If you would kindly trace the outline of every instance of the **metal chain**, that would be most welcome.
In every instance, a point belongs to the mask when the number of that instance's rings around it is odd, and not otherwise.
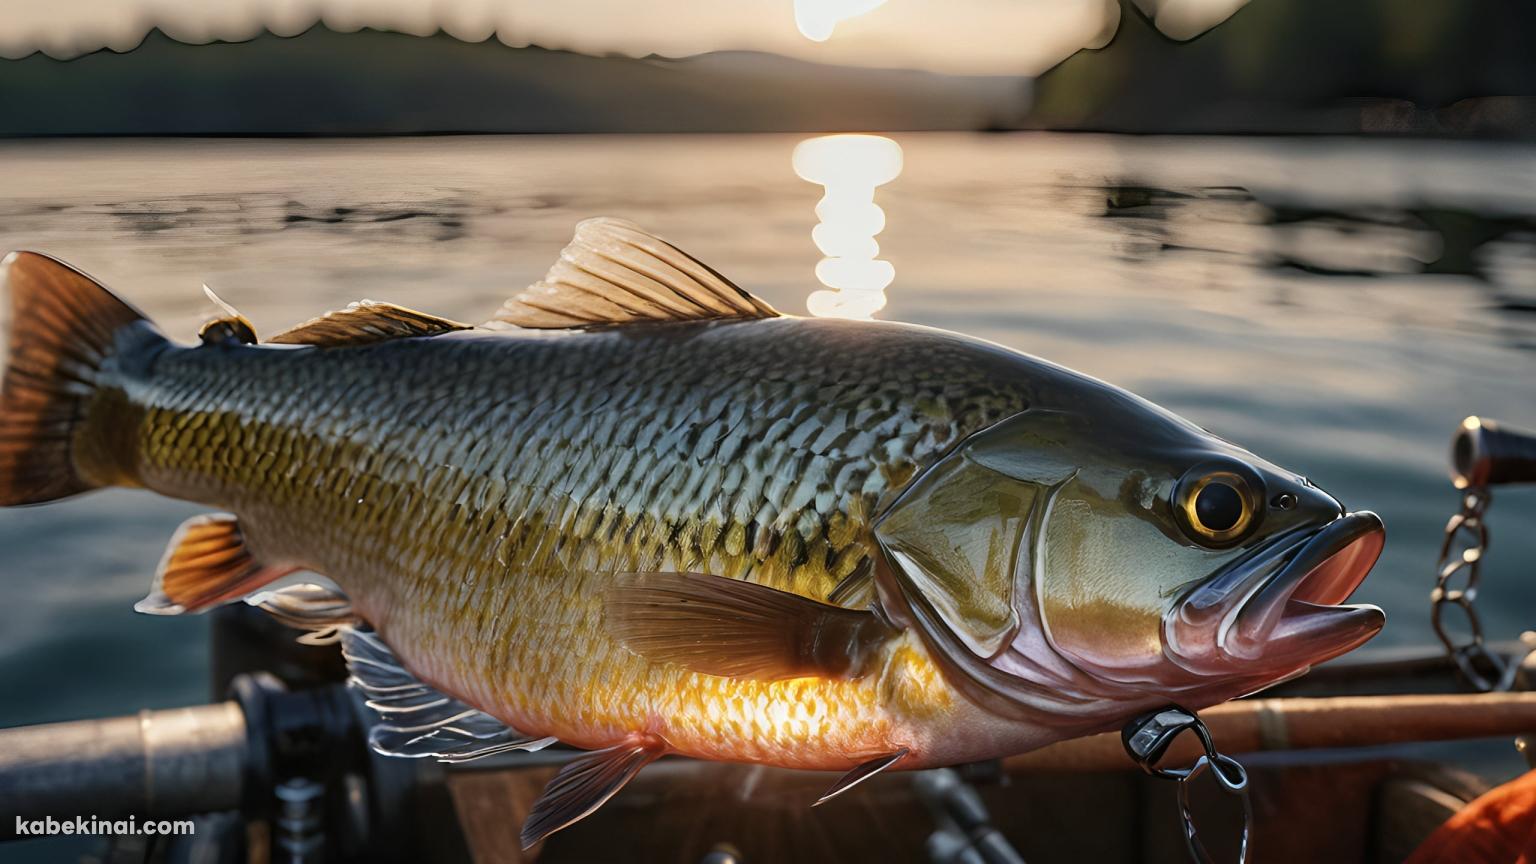
[[[1122,730],[1122,743],[1130,757],[1148,774],[1178,782],[1178,804],[1183,834],[1190,857],[1199,864],[1211,864],[1214,860],[1199,836],[1192,813],[1189,790],[1194,780],[1209,768],[1222,791],[1238,796],[1243,807],[1243,821],[1237,858],[1238,864],[1245,864],[1249,859],[1253,814],[1247,771],[1235,760],[1218,752],[1208,729],[1194,713],[1176,705],[1138,716]],[[1195,732],[1205,752],[1188,769],[1167,769],[1157,765],[1175,738],[1187,729]]]
[[[1511,690],[1520,662],[1502,658],[1488,649],[1481,619],[1475,604],[1483,559],[1489,540],[1489,534],[1484,518],[1491,501],[1491,494],[1486,487],[1474,486],[1463,491],[1462,509],[1447,522],[1437,566],[1437,583],[1430,596],[1432,606],[1431,617],[1433,629],[1465,679],[1480,692]],[[1449,607],[1460,608],[1467,630],[1464,640],[1446,626],[1445,611]],[[1492,670],[1492,676],[1483,670]]]

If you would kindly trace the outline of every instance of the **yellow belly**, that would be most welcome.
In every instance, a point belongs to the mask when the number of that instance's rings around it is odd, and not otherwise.
[[[412,603],[367,612],[390,644],[415,674],[527,733],[552,736],[579,747],[596,748],[613,745],[638,732],[658,736],[676,752],[700,758],[756,762],[796,768],[840,770],[905,746],[917,754],[927,749],[927,738],[956,699],[916,636],[908,632],[889,646],[874,672],[856,680],[805,678],[769,682],[702,675],[675,665],[650,663],[613,640],[603,628],[602,592],[608,577],[592,575],[551,580],[566,590],[543,592],[474,590],[458,613]]]

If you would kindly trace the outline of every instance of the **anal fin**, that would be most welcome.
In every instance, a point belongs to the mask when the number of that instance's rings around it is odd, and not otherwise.
[[[548,784],[530,812],[521,833],[522,848],[527,849],[553,833],[578,821],[593,812],[615,794],[645,766],[665,753],[665,745],[656,740],[646,739],[586,753],[564,766]]]
[[[271,582],[297,570],[291,566],[268,565],[257,560],[248,547],[237,517],[230,514],[215,513],[193,517],[182,524],[174,535],[158,568],[150,593],[135,605],[135,610],[143,613],[168,615],[202,612],[222,604],[241,599]]]
[[[857,678],[868,671],[869,661],[895,631],[874,612],[841,608],[757,584],[728,578],[690,573],[622,574],[609,592],[605,605],[606,628],[631,650],[655,662],[675,663],[697,672],[724,677],[773,680],[801,677]]]
[[[407,670],[385,642],[372,630],[350,627],[341,630],[342,652],[351,673],[351,683],[365,695],[367,705],[379,715],[380,721],[369,733],[370,748],[383,755],[411,758],[433,757],[445,762],[462,762],[513,750],[535,751],[555,742],[556,738],[530,736],[512,728],[493,717],[429,686]]]
[[[817,806],[831,800],[877,774],[895,765],[909,754],[909,749],[904,747],[896,751],[867,761],[857,766],[846,773],[825,793],[811,806]]]

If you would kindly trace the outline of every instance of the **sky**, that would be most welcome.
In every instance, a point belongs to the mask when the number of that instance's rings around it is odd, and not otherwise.
[[[837,0],[856,16],[838,22],[824,42],[808,38],[797,28],[795,0],[333,0],[0,0],[0,57],[19,58],[39,51],[61,60],[104,48],[129,52],[155,27],[184,42],[242,41],[266,32],[293,36],[318,23],[342,32],[371,28],[426,36],[441,30],[456,38],[477,42],[493,37],[513,47],[532,45],[595,54],[680,57],[721,50],[765,51],[816,62],[976,75],[1036,75],[1080,49],[1106,45],[1121,21],[1117,0]],[[1167,35],[1188,39],[1227,17],[1248,0],[1133,0]],[[798,0],[802,4],[835,2],[831,0]]]

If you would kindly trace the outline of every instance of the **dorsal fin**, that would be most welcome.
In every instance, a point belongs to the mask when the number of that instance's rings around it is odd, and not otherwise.
[[[268,343],[310,345],[322,347],[356,346],[399,338],[430,336],[448,332],[471,329],[469,325],[388,303],[365,300],[306,322],[272,337]]]
[[[544,278],[507,301],[492,321],[527,328],[576,328],[637,322],[771,318],[780,313],[679,248],[625,220],[599,216],[578,223],[574,237]]]

